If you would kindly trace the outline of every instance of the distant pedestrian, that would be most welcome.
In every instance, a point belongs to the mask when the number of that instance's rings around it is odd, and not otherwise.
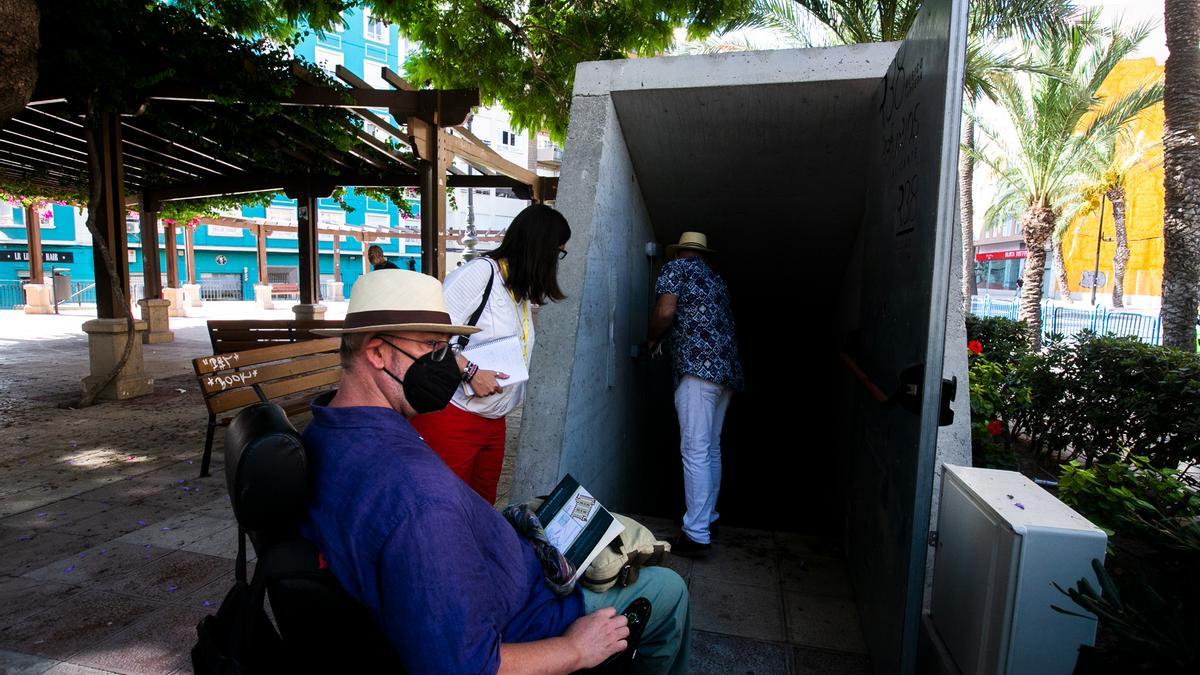
[[[381,248],[377,245],[371,245],[368,250],[368,259],[372,266],[373,271],[384,269],[400,269],[394,264],[386,259]]]
[[[407,266],[410,271],[416,271],[416,263],[414,258],[409,258],[407,262]]]

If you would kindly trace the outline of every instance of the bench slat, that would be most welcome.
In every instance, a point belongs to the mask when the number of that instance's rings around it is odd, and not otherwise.
[[[335,385],[340,381],[342,374],[341,368],[333,368],[289,379],[277,380],[263,384],[260,387],[267,398],[273,400],[306,390]],[[210,413],[215,415],[255,403],[260,399],[251,387],[241,387],[241,388],[216,394],[207,398],[206,403]]]
[[[251,366],[323,352],[338,351],[340,347],[340,337],[331,337],[272,346],[193,359],[193,364],[196,374],[200,376],[227,370],[242,369]]]
[[[321,353],[314,355],[306,356],[260,367],[250,367],[231,372],[217,372],[199,377],[203,395],[208,395],[264,383],[314,371],[340,366],[340,355],[336,353]]]
[[[241,342],[252,342],[262,340],[273,340],[296,341],[308,339],[319,339],[323,337],[315,333],[310,329],[244,329],[234,330],[224,330],[214,333],[215,340],[222,345],[230,341]]]
[[[212,320],[207,322],[208,332],[214,354],[221,354],[268,345],[277,342],[290,342],[317,339],[321,337],[312,333],[312,329],[327,328],[340,328],[344,325],[344,320],[293,320],[280,319],[276,320]]]

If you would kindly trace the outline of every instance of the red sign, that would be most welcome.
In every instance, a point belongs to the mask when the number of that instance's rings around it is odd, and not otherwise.
[[[975,257],[975,261],[982,261],[1001,260],[1026,258],[1028,251],[1023,249],[1021,250],[1012,250],[992,252],[977,253]]]

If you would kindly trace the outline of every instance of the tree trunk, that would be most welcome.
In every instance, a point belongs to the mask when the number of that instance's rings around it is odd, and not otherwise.
[[[1063,252],[1063,247],[1064,243],[1062,239],[1053,242],[1054,265],[1055,265],[1057,277],[1057,283],[1060,289],[1062,299],[1068,302],[1072,302],[1072,297],[1069,287],[1069,279],[1065,263],[1065,258]]]
[[[1196,350],[1197,305],[1200,300],[1200,86],[1200,5],[1194,0],[1164,0],[1164,24],[1169,55],[1165,65],[1164,94],[1164,182],[1165,192],[1162,314],[1163,344],[1192,352]]]
[[[1116,249],[1113,261],[1113,277],[1112,304],[1113,308],[1124,308],[1123,295],[1123,286],[1126,266],[1130,256],[1125,219],[1126,214],[1125,191],[1123,187],[1119,185],[1108,190],[1106,195],[1112,206],[1114,223],[1116,235]]]
[[[964,316],[969,315],[972,297],[976,293],[974,232],[973,225],[973,189],[974,159],[970,153],[964,152],[960,153],[959,175],[960,200],[960,225],[962,236],[962,278],[963,310]],[[974,149],[974,119],[970,116],[965,114],[962,127],[962,144],[967,148]]]
[[[36,0],[0,0],[0,71],[5,75],[0,80],[0,123],[6,122],[23,109],[31,98],[37,79],[37,55],[40,43],[39,36],[40,13]]]
[[[1035,350],[1040,347],[1041,333],[1041,322],[1040,311],[1046,255],[1046,246],[1053,232],[1057,216],[1053,209],[1043,205],[1031,205],[1021,216],[1022,233],[1028,250],[1019,302],[1019,319],[1029,326],[1031,343]]]

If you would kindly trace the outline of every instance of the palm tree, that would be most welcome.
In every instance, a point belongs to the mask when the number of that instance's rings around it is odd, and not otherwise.
[[[874,0],[754,0],[749,17],[731,31],[749,28],[769,30],[788,46],[802,47],[902,40],[908,32],[922,5],[922,0],[896,0],[889,2]],[[1000,74],[1020,70],[1046,72],[1040,65],[1014,58],[992,46],[1001,38],[1016,35],[1026,38],[1066,30],[1067,19],[1075,13],[1074,0],[976,0],[971,3],[964,81],[964,107],[969,111],[983,98],[994,100],[994,81]],[[974,264],[974,200],[973,196],[975,131],[974,117],[966,114],[961,135],[963,150],[959,167],[963,313],[969,312],[971,298],[975,291]],[[712,52],[752,48],[743,37],[734,37],[728,32],[683,47],[686,52]]]
[[[1126,267],[1130,254],[1126,229],[1126,201],[1125,184],[1133,172],[1148,170],[1157,164],[1158,156],[1155,152],[1161,144],[1148,139],[1144,132],[1133,133],[1123,130],[1102,145],[1101,155],[1096,166],[1099,172],[1093,176],[1093,182],[1084,192],[1083,197],[1087,205],[1086,212],[1102,210],[1104,201],[1111,203],[1116,243],[1113,264],[1114,285],[1112,291],[1112,307],[1123,308],[1123,286]]]
[[[972,153],[995,173],[1000,190],[984,218],[991,226],[1017,214],[1028,253],[1020,297],[1019,318],[1030,326],[1033,345],[1041,344],[1040,310],[1046,251],[1064,215],[1082,206],[1082,196],[1103,155],[1102,148],[1131,119],[1162,99],[1162,84],[1149,81],[1116,100],[1101,100],[1096,93],[1117,64],[1131,53],[1149,32],[1149,25],[1138,26],[1129,34],[1098,26],[1098,13],[1092,12],[1082,17],[1068,32],[1048,34],[1032,41],[1029,57],[1061,72],[1058,78],[1040,73],[1021,73],[1003,78],[997,87],[998,101],[1013,129],[1014,144],[1004,135],[983,126],[989,151]],[[1056,246],[1056,256],[1061,256],[1061,248]]]
[[[1165,188],[1163,289],[1162,293],[1163,344],[1190,351],[1196,350],[1195,320],[1200,292],[1200,86],[1200,5],[1193,0],[1164,0],[1164,24],[1169,55],[1165,65],[1164,183]]]

